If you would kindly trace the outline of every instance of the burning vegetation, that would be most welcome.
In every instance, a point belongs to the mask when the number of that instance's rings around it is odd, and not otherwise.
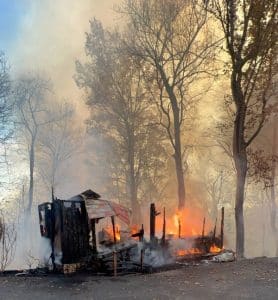
[[[39,205],[40,230],[42,237],[49,238],[51,245],[50,266],[55,271],[71,272],[79,268],[90,269],[95,272],[102,272],[111,273],[149,270],[155,267],[162,267],[183,260],[200,259],[206,257],[211,257],[223,251],[224,234],[223,230],[224,222],[224,207],[222,211],[220,235],[216,235],[216,223],[213,230],[206,229],[206,220],[201,221],[201,225],[197,227],[197,219],[191,226],[187,221],[191,210],[185,209],[167,219],[165,207],[162,215],[156,210],[154,202],[150,206],[149,232],[145,232],[143,224],[130,226],[129,209],[113,202],[101,199],[100,195],[90,190],[66,200],[54,199],[50,202]]]
[[[218,209],[225,206],[226,244],[235,249],[238,257],[249,257],[278,255],[277,164],[278,160],[277,83],[277,20],[278,4],[274,1],[122,0],[116,13],[123,17],[120,26],[107,26],[92,16],[88,24],[79,31],[73,21],[71,26],[53,26],[54,34],[31,34],[38,45],[38,38],[55,36],[59,39],[39,46],[39,62],[47,61],[47,71],[29,72],[23,65],[14,71],[4,53],[0,52],[0,137],[2,172],[0,186],[4,192],[0,204],[0,270],[7,268],[13,260],[21,266],[32,257],[39,261],[41,257],[37,241],[40,237],[32,232],[34,221],[34,209],[39,202],[39,214],[41,235],[51,246],[50,260],[53,269],[64,269],[72,265],[80,265],[104,272],[139,269],[164,265],[185,259],[211,257],[224,253],[224,208]],[[66,40],[56,29],[63,28],[67,34],[79,33],[79,39],[69,36],[75,46],[86,29],[85,44],[66,58],[65,53],[70,47],[61,46],[62,52],[54,54],[57,44]],[[101,198],[99,194],[89,190],[67,200],[53,198],[51,202],[45,202],[51,194],[69,195],[83,186],[89,186],[93,182],[108,199],[115,198],[127,207]],[[34,8],[53,13],[59,6],[43,1]],[[27,56],[13,61],[27,62],[25,67],[36,65],[33,54],[30,62],[26,51],[18,51]],[[83,13],[92,9],[78,9],[65,5],[69,12],[80,12],[80,19],[86,19]],[[54,60],[63,62],[67,66],[64,72]],[[48,24],[40,13],[35,13],[43,24]],[[64,96],[79,87],[64,103]],[[42,59],[43,53],[52,60]],[[33,45],[22,38],[24,44]],[[249,248],[246,253],[245,238]],[[73,81],[66,83],[67,76]],[[60,17],[69,15],[63,12]]]

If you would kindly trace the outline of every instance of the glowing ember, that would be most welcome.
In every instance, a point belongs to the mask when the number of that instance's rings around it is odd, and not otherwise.
[[[120,226],[117,224],[115,227],[115,237],[117,242],[121,240],[120,230]],[[107,234],[108,234],[109,238],[109,239],[114,240],[113,228],[109,226],[110,227],[107,227],[104,229]]]
[[[193,236],[197,236],[198,235],[196,231],[193,229],[191,231],[191,235]]]
[[[117,224],[116,228],[115,237],[116,235],[116,240],[119,241],[121,240],[120,232],[120,228]]]
[[[197,248],[193,248],[189,249],[181,249],[177,251],[177,256],[182,256],[191,255],[198,254],[202,254],[202,252]]]
[[[180,222],[180,214],[178,213],[176,213],[173,217],[175,228],[176,226],[177,230]]]
[[[140,227],[137,225],[132,225],[130,229],[130,231],[131,235],[136,234],[138,231],[139,233]]]
[[[218,253],[222,251],[222,249],[218,247],[214,244],[214,246],[213,244],[210,248],[210,253]]]

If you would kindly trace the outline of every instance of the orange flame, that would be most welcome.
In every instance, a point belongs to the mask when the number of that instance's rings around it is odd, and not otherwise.
[[[117,242],[121,240],[120,227],[120,225],[116,224],[115,227],[115,237]],[[105,227],[105,230],[109,236],[109,239],[114,240],[113,228],[109,226],[110,227]]]
[[[210,253],[218,253],[222,251],[224,249],[222,249],[218,247],[214,244],[214,246],[213,244],[210,248]]]
[[[119,225],[117,225],[116,228],[115,233],[116,241],[120,241],[121,240],[120,229]]]
[[[131,226],[130,231],[131,234],[137,234],[135,233],[139,232],[140,229],[139,226],[134,224],[134,225]]]
[[[179,249],[176,254],[177,254],[177,256],[193,255],[196,254],[202,254],[202,252],[197,248],[193,248],[189,249]]]
[[[202,235],[204,213],[200,209],[196,208],[185,208],[169,216],[166,210],[166,235],[169,234],[173,235],[177,237],[179,233],[179,225],[180,229],[181,237],[194,237]],[[157,232],[162,232],[163,222],[163,216],[161,213],[156,220],[156,224]],[[206,222],[205,234],[211,229],[213,225],[211,221],[207,219]]]

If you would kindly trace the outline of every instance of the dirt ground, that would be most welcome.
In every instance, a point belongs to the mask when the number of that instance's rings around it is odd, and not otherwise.
[[[229,263],[209,263],[185,266],[181,268],[173,270],[150,274],[141,274],[120,276],[116,277],[96,276],[81,274],[70,276],[62,276],[28,277],[0,276],[0,299],[6,300],[21,299],[37,299],[41,300],[48,299],[93,299],[97,300],[116,299],[122,300],[125,299],[158,299],[233,299],[278,299],[278,258],[256,258],[258,259],[246,260]]]

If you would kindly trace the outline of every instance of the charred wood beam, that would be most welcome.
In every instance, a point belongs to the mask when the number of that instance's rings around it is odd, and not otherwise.
[[[117,253],[115,250],[113,253],[113,262],[114,276],[117,276]]]
[[[115,221],[115,217],[113,216],[111,216],[112,225],[113,231],[113,237],[115,245],[117,240],[116,239]]]
[[[163,246],[164,245],[166,244],[166,221],[165,206],[163,209],[163,229],[162,238],[161,242]]]
[[[138,237],[140,242],[142,242],[144,238],[144,228],[143,223],[141,229],[137,232],[131,235],[131,237]]]
[[[151,203],[150,208],[150,241],[153,242],[155,241],[155,227],[156,213],[155,204],[153,203]]]
[[[142,242],[143,242],[144,238],[144,226],[143,223],[140,231],[139,241]]]
[[[220,248],[223,248],[224,240],[224,207],[222,207],[221,212],[221,225],[220,240]]]
[[[91,219],[91,224],[92,240],[92,249],[94,254],[98,253],[97,252],[97,247],[96,232],[96,221],[95,219]]]
[[[51,225],[52,223],[51,230],[51,259],[53,267],[53,270],[56,271],[55,256],[55,217],[54,213],[53,204],[51,204]]]
[[[213,242],[215,242],[216,233],[217,219],[217,217],[215,223],[215,224],[213,232]]]
[[[55,199],[54,194],[54,188],[52,185],[51,187],[52,201],[52,203]]]
[[[206,218],[204,217],[203,221],[202,234],[202,240],[204,238],[205,232],[205,228]]]
[[[179,216],[178,221],[178,237],[181,238],[181,221]]]
[[[141,249],[140,254],[140,267],[142,273],[143,271],[143,269],[144,265],[143,267],[144,261],[144,251],[145,250]]]

